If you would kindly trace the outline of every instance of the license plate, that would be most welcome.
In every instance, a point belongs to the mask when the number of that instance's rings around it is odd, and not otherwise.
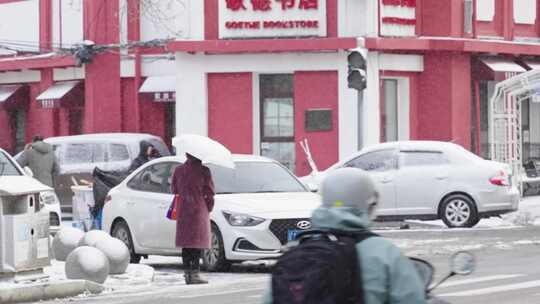
[[[302,230],[290,229],[289,228],[287,235],[288,235],[287,239],[289,240],[287,241],[291,241],[295,240],[297,235],[302,232]]]

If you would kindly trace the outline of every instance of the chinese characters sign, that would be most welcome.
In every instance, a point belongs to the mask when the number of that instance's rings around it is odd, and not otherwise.
[[[327,35],[326,8],[326,0],[219,0],[219,38],[251,38],[274,37],[310,37],[314,36],[323,37]]]

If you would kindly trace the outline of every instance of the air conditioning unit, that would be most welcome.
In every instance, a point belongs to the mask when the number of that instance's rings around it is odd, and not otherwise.
[[[473,34],[473,21],[474,9],[473,0],[464,0],[464,33],[467,34]]]

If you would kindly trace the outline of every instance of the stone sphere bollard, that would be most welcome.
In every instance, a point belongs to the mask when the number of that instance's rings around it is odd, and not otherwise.
[[[101,284],[105,282],[109,273],[109,262],[107,256],[98,249],[87,246],[82,246],[70,253],[66,260],[65,267],[66,276],[68,279],[81,280],[86,280]]]
[[[77,248],[79,243],[84,236],[84,232],[78,229],[70,227],[62,227],[56,234],[54,238],[52,243],[53,255],[57,261],[65,261],[67,257],[71,252]]]
[[[119,239],[110,237],[110,238],[99,240],[95,246],[95,247],[103,252],[108,259],[110,268],[109,274],[123,274],[126,270],[129,265],[130,261],[130,253],[128,247],[121,241]]]
[[[111,238],[111,236],[107,233],[103,231],[99,230],[92,230],[88,232],[87,232],[79,242],[79,246],[86,246],[95,247],[95,246],[100,240]]]

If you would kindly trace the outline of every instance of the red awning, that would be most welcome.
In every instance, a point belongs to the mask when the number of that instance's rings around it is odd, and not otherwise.
[[[10,109],[17,108],[25,104],[24,101],[27,101],[28,96],[23,92],[25,85],[15,84],[13,85],[0,85],[0,109]]]
[[[540,61],[528,60],[524,60],[525,65],[531,70],[540,70]]]
[[[139,90],[139,93],[145,93],[152,94],[155,102],[172,102],[176,101],[176,78],[173,74],[172,76],[151,76],[146,79],[143,84]]]
[[[59,82],[55,83],[46,90],[39,95],[36,100],[41,103],[42,108],[55,108],[60,107],[60,101],[76,87],[82,81],[77,80],[73,81],[69,81]]]
[[[525,68],[518,64],[514,61],[510,59],[506,58],[494,57],[482,57],[478,59],[482,64],[491,74],[491,78],[498,81],[506,79],[516,75],[520,73],[526,72]]]

